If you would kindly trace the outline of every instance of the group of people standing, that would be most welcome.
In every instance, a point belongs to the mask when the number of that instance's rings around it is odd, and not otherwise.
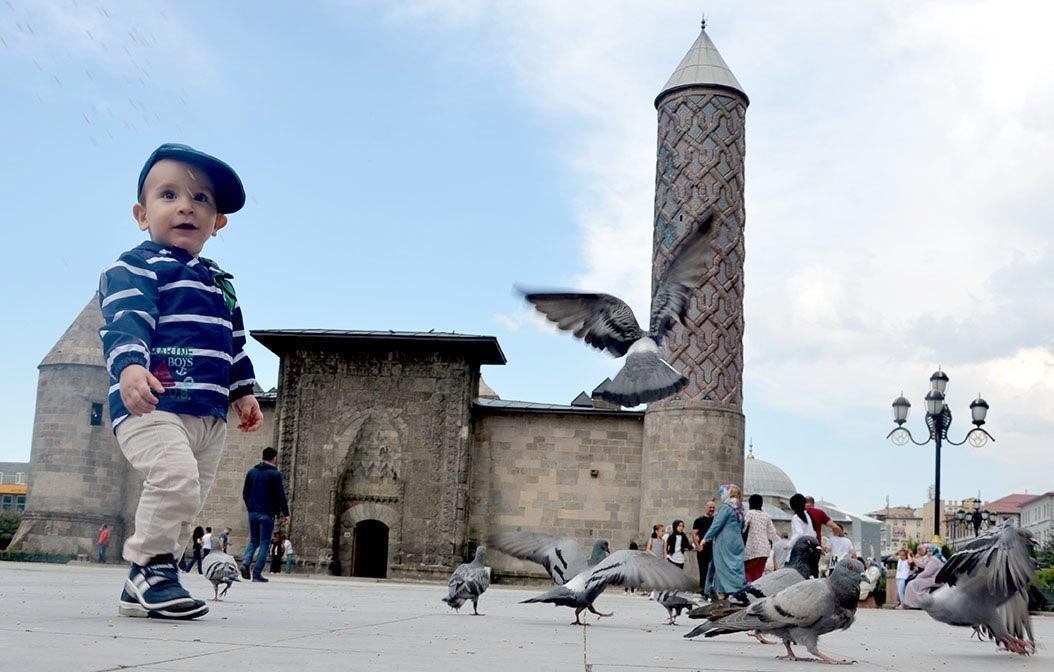
[[[945,562],[940,548],[932,544],[919,544],[916,554],[906,547],[900,549],[897,554],[898,558],[896,572],[896,578],[899,602],[897,609],[920,609],[919,596],[929,591],[936,583],[936,576]]]
[[[823,510],[816,507],[811,497],[796,494],[789,500],[793,512],[790,536],[778,532],[770,516],[763,509],[764,500],[760,494],[751,494],[744,508],[742,489],[738,485],[730,483],[720,486],[717,499],[708,501],[704,513],[693,522],[691,537],[684,531],[684,521],[675,519],[668,534],[664,525],[655,524],[646,550],[654,555],[683,568],[685,563],[685,553],[695,551],[697,555],[701,594],[708,599],[728,599],[745,604],[747,584],[760,578],[767,569],[777,569],[785,563],[791,546],[796,539],[805,534],[815,535],[818,542],[826,547],[834,560],[852,555],[852,544],[843,531]],[[829,541],[821,533],[824,526],[830,527],[834,535]]]

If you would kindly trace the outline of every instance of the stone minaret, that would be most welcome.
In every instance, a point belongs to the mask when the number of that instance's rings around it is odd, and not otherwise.
[[[120,562],[120,551],[125,533],[123,522],[123,503],[128,467],[112,435],[107,398],[109,376],[104,364],[98,331],[103,321],[97,298],[93,297],[40,364],[26,509],[11,545],[12,549],[63,554],[85,554],[94,559],[99,528],[104,522],[110,526],[111,538],[109,558]]]
[[[657,97],[658,136],[653,253],[653,287],[680,243],[706,208],[713,208],[721,219],[710,233],[710,269],[692,300],[684,326],[677,325],[665,342],[666,360],[689,377],[688,386],[676,396],[649,405],[645,416],[642,470],[641,530],[650,530],[652,524],[685,517],[687,528],[724,481],[742,485],[744,426],[742,406],[744,259],[744,120],[749,99],[705,32],[705,22],[701,33]]]

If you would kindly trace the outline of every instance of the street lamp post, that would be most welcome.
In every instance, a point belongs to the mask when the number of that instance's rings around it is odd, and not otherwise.
[[[947,434],[952,422],[952,414],[945,400],[945,391],[950,378],[939,369],[930,378],[930,391],[925,395],[926,423],[929,435],[925,441],[916,441],[908,429],[903,426],[907,419],[911,404],[902,394],[893,402],[894,420],[897,425],[887,436],[895,445],[902,446],[910,442],[923,447],[932,439],[935,444],[934,531],[934,537],[940,537],[940,522],[942,513],[940,509],[940,474],[942,442],[946,441],[956,447],[969,441],[974,448],[984,446],[988,440],[996,441],[983,427],[989,405],[980,395],[970,405],[972,421],[974,426],[960,442],[951,441]]]

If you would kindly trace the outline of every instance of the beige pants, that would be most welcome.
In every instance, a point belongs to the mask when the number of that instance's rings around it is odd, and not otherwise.
[[[215,417],[203,417],[159,411],[154,411],[141,417],[130,416],[117,426],[116,437],[123,453],[132,466],[145,477],[136,513],[134,534],[124,543],[123,558],[142,566],[156,555],[172,554],[177,561],[190,538],[192,522],[201,510],[215,478],[226,436],[226,421]]]

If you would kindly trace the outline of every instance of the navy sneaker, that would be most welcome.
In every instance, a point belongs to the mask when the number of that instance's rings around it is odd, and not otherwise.
[[[242,564],[240,568],[241,575],[243,579],[248,580],[250,579],[250,571],[248,565]]]
[[[252,577],[252,582],[263,582],[265,583],[270,581],[266,578],[259,574],[254,574]]]
[[[185,620],[199,617],[208,613],[208,608],[204,601],[194,599],[180,584],[178,578],[178,569],[171,555],[156,556],[150,563],[144,566],[133,564],[119,602],[119,614],[127,616]]]

